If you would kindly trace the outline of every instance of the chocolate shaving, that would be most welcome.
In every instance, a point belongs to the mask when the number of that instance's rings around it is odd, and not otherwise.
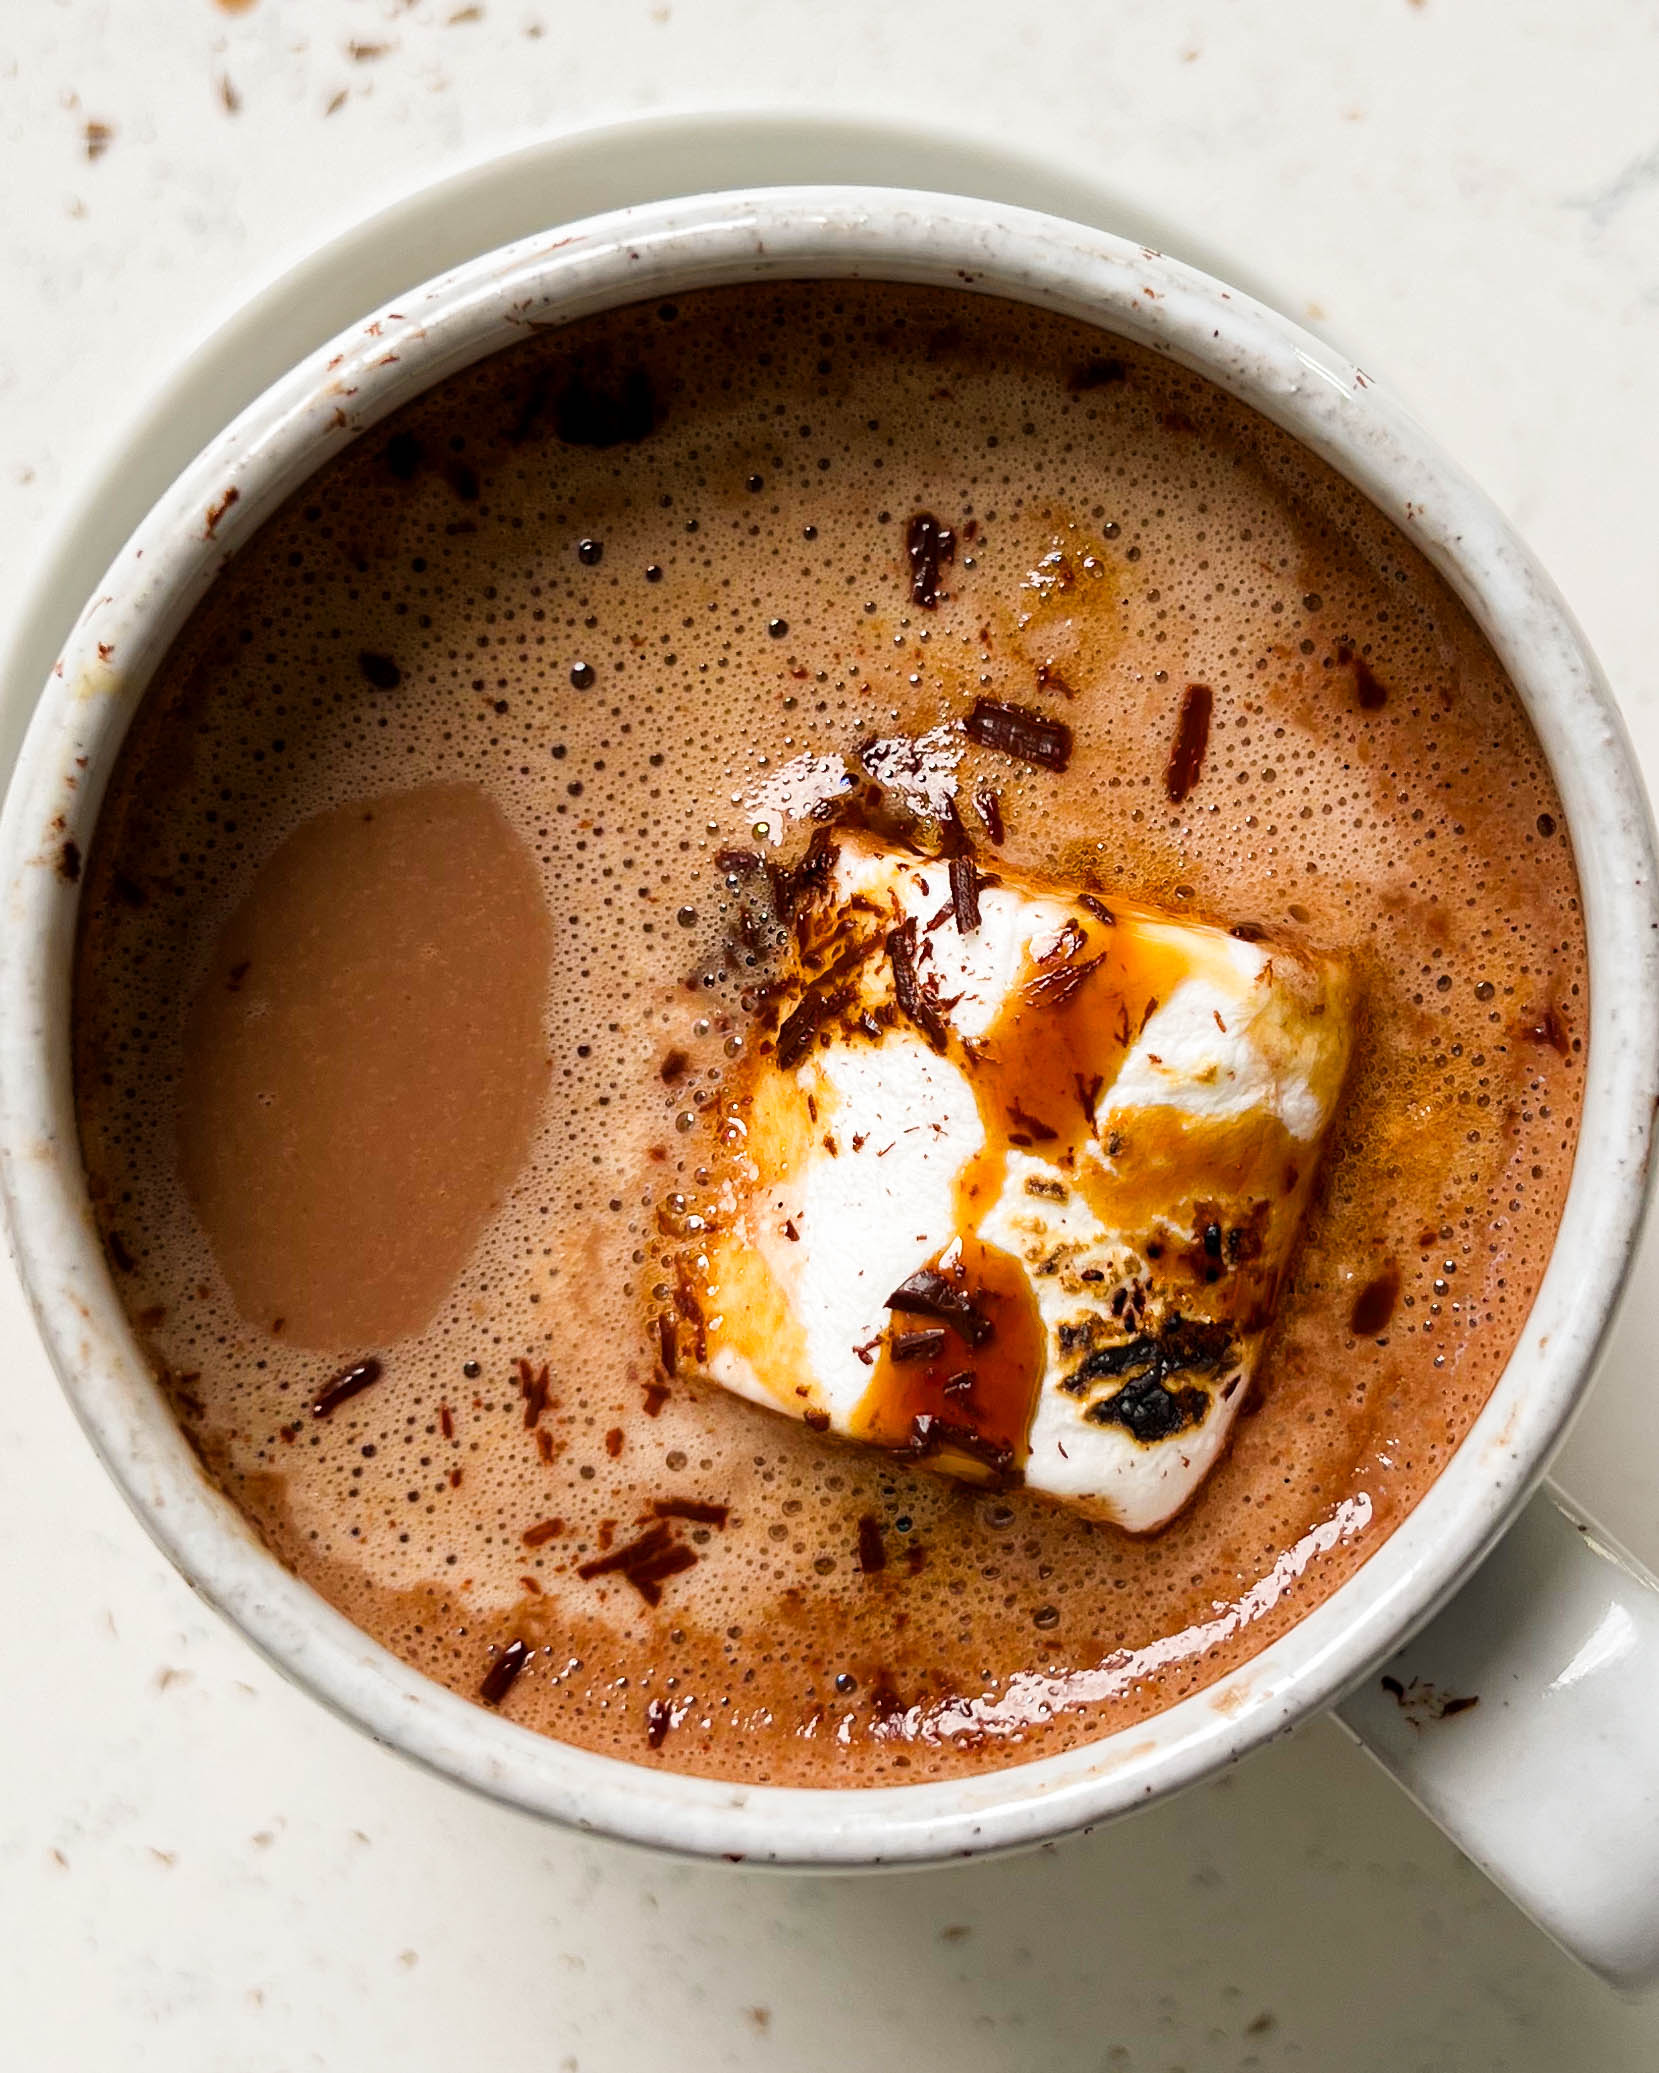
[[[1377,1276],[1364,1285],[1355,1297],[1350,1314],[1350,1328],[1358,1337],[1374,1337],[1385,1331],[1392,1317],[1401,1290],[1401,1274],[1397,1265],[1390,1261]]]
[[[780,923],[788,922],[807,893],[820,889],[827,881],[838,848],[830,831],[825,829],[815,835],[802,861],[787,873],[769,862],[766,867],[775,914]]]
[[[576,1573],[584,1581],[616,1572],[624,1576],[651,1606],[660,1602],[662,1581],[694,1565],[697,1559],[694,1549],[674,1539],[667,1523],[658,1523],[622,1547],[578,1565]]]
[[[803,1414],[803,1421],[810,1430],[820,1433],[829,1430],[831,1421],[829,1413],[817,1408],[808,1408]]]
[[[1051,1142],[1057,1138],[1058,1131],[1025,1112],[1015,1099],[1008,1103],[1006,1112],[1010,1120],[1022,1135],[1026,1144],[1037,1142]],[[1021,1142],[1016,1137],[1013,1142]]]
[[[780,1070],[791,1070],[806,1055],[819,1028],[851,1002],[853,989],[839,984],[848,970],[868,956],[867,945],[855,944],[842,954],[822,977],[807,986],[796,1006],[780,1026],[776,1040],[776,1061]]]
[[[730,1515],[730,1506],[720,1503],[678,1497],[655,1500],[652,1508],[657,1517],[663,1519],[679,1519],[692,1523],[724,1528]]]
[[[885,1548],[879,1524],[873,1516],[865,1515],[858,1522],[857,1554],[859,1569],[866,1574],[879,1573],[886,1565]]]
[[[1347,641],[1338,644],[1336,660],[1351,671],[1358,705],[1362,710],[1373,711],[1382,709],[1387,704],[1388,694],[1386,686],[1380,681],[1364,658]]]
[[[550,1374],[548,1364],[544,1363],[539,1370],[534,1369],[529,1360],[521,1358],[517,1363],[519,1386],[525,1402],[523,1424],[526,1429],[535,1429],[547,1406],[550,1390]]]
[[[543,1521],[525,1530],[521,1537],[523,1544],[531,1548],[539,1548],[563,1532],[564,1523],[561,1518],[555,1517]]]
[[[994,1325],[968,1294],[932,1267],[923,1267],[907,1278],[886,1299],[885,1308],[937,1317],[967,1343],[976,1349],[994,1337]]]
[[[1104,961],[1104,953],[1079,963],[1069,963],[1039,974],[1023,986],[1023,996],[1030,1004],[1048,1009],[1059,1008],[1067,1002]]]
[[[1065,723],[1045,717],[1019,705],[979,697],[963,724],[965,732],[974,742],[1024,762],[1056,772],[1064,772],[1069,765],[1073,741],[1072,731]]]
[[[658,1315],[656,1323],[659,1346],[659,1358],[664,1371],[670,1378],[677,1374],[678,1354],[678,1333],[674,1318],[665,1312]]]
[[[893,970],[895,999],[902,1013],[923,1035],[934,1050],[944,1052],[947,1042],[947,1032],[938,1008],[923,990],[916,973],[917,922],[912,915],[901,927],[890,932],[886,939],[886,953]]]
[[[488,1670],[480,1686],[480,1697],[485,1704],[497,1707],[504,1699],[529,1658],[529,1651],[523,1641],[515,1639],[503,1651]]]
[[[672,1714],[669,1702],[661,1698],[653,1698],[646,1708],[646,1738],[649,1746],[653,1751],[660,1748],[672,1724]]]
[[[378,1381],[384,1372],[379,1358],[371,1357],[340,1372],[323,1389],[310,1406],[312,1417],[327,1418],[338,1406]]]
[[[1208,685],[1189,684],[1183,697],[1175,739],[1165,773],[1165,792],[1172,803],[1182,803],[1199,780],[1207,745],[1214,696]]]
[[[1078,904],[1106,926],[1115,926],[1115,918],[1109,909],[1095,895],[1083,893],[1078,896]]]
[[[1005,827],[1002,814],[999,795],[993,790],[985,788],[975,792],[974,804],[993,845],[1000,846],[1005,839]]]
[[[972,856],[972,843],[964,824],[954,798],[947,794],[935,810],[939,841],[938,854],[948,860]]]
[[[964,935],[975,932],[980,927],[979,874],[970,855],[956,855],[949,859],[948,870],[955,920],[958,932]]]
[[[907,1363],[930,1359],[943,1348],[947,1336],[944,1328],[940,1326],[897,1332],[892,1335],[889,1344],[890,1357],[896,1363]]]
[[[455,1431],[453,1414],[448,1404],[444,1402],[439,1405],[439,1422],[442,1435],[446,1440],[453,1440]]]
[[[906,549],[911,597],[918,606],[931,610],[936,608],[941,595],[940,578],[942,568],[955,560],[955,537],[953,531],[943,526],[931,513],[919,512],[910,519],[906,529]]]
[[[960,1424],[924,1412],[914,1419],[906,1453],[917,1459],[923,1459],[944,1451],[956,1452],[981,1463],[999,1478],[1006,1476],[1014,1465],[1014,1449],[1010,1444],[993,1439],[970,1426]]]
[[[656,1606],[661,1600],[661,1584],[669,1578],[694,1566],[698,1559],[695,1549],[683,1544],[676,1544],[650,1563],[638,1567],[628,1572],[628,1579],[649,1605]]]

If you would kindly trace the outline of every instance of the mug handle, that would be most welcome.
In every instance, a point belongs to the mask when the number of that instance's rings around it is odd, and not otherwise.
[[[1634,1989],[1659,1979],[1659,1582],[1547,1483],[1466,1585],[1409,1644],[1340,1703],[1335,1716],[1446,1834],[1560,1946],[1615,1986]]]

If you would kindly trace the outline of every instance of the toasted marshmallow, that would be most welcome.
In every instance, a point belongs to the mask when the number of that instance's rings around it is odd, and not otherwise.
[[[911,853],[857,832],[823,834],[796,886],[787,974],[773,993],[773,1027],[722,1115],[728,1170],[681,1257],[679,1349],[720,1385],[824,1429],[982,1484],[1018,1481],[1133,1532],[1153,1531],[1183,1508],[1221,1453],[1256,1366],[1344,1078],[1350,1047],[1349,984],[1336,962],[1137,908]]]

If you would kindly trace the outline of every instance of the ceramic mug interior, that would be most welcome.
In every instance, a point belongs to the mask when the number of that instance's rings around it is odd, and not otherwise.
[[[284,1672],[376,1738],[458,1781],[549,1818],[678,1851],[803,1866],[912,1862],[1031,1843],[1102,1819],[1194,1781],[1339,1696],[1431,1614],[1501,1531],[1545,1467],[1588,1380],[1627,1269],[1645,1201],[1659,1066],[1659,926],[1649,814],[1630,752],[1594,658],[1551,585],[1493,507],[1361,371],[1259,304],[1156,253],[1076,225],[984,202],[878,190],[802,188],[643,206],[518,243],[412,292],[302,364],[229,427],[160,501],[119,557],[79,621],[39,703],[0,826],[7,910],[0,942],[0,1170],[13,1248],[55,1368],[86,1431],[141,1520],[189,1581]],[[1579,1148],[1554,1253],[1518,1346],[1473,1429],[1417,1509],[1337,1592],[1238,1671],[1149,1720],[1064,1754],[940,1784],[843,1790],[749,1787],[646,1768],[544,1739],[431,1683],[381,1648],[278,1564],[202,1472],[154,1383],[105,1269],[79,1164],[67,1034],[79,869],[125,729],[155,667],[226,559],[293,490],[351,439],[424,388],[524,334],[625,302],[730,282],[805,276],[939,284],[1029,302],[1124,335],[1205,375],[1288,430],[1364,491],[1447,577],[1506,666],[1549,758],[1574,840],[1591,964],[1589,1043]]]

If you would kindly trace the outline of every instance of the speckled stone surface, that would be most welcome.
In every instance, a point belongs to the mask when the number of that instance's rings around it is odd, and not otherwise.
[[[31,2067],[435,2068],[822,2067],[875,2058],[979,2068],[1644,2068],[1659,2062],[1659,2010],[1622,2003],[1572,1970],[1324,1723],[1152,1814],[1021,1861],[880,1879],[810,1879],[670,1867],[487,1807],[395,1763],[286,1688],[165,1567],[102,1475],[50,1379],[9,1276],[0,1290],[0,1562],[19,1585],[0,1637],[0,2057]],[[1528,534],[1599,647],[1653,779],[1659,772],[1659,591],[1652,579],[1659,291],[1659,22],[1606,0],[1573,12],[1478,0],[1329,10],[1306,1],[1091,4],[1059,15],[963,0],[947,14],[844,0],[834,19],[797,5],[501,5],[264,0],[235,15],[199,0],[143,11],[17,0],[0,23],[0,190],[18,199],[0,234],[0,639],[14,632],[57,520],[179,357],[283,265],[374,207],[489,151],[615,115],[716,105],[922,117],[972,145],[1044,151],[1064,178],[1174,225],[1165,241],[1269,289],[1388,379]],[[1561,1463],[1561,1480],[1650,1563],[1659,1560],[1659,1409],[1647,1379],[1659,1312],[1651,1238],[1604,1376]],[[568,160],[569,213],[632,195],[584,191]],[[432,270],[417,239],[405,279]],[[648,193],[652,143],[632,162]]]

